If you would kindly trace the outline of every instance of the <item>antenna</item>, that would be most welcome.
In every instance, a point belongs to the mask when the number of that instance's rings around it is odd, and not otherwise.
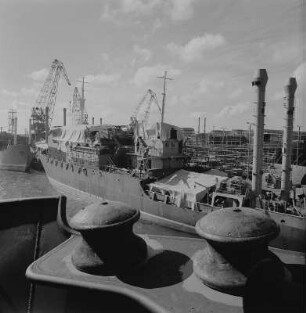
[[[162,78],[164,81],[163,86],[163,90],[162,97],[163,95],[162,106],[161,123],[161,125],[164,121],[165,104],[166,94],[166,80],[173,80],[173,78],[171,78],[167,77],[167,71],[165,71],[164,74],[164,76],[160,77],[156,77],[158,78]]]

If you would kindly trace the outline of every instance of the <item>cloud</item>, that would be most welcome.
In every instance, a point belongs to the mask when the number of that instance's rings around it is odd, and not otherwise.
[[[144,62],[144,63],[151,59],[152,55],[152,51],[151,51],[148,49],[142,48],[137,45],[134,45],[133,49],[135,53],[139,56],[139,61]]]
[[[236,89],[230,92],[228,96],[230,99],[236,98],[240,96],[243,92],[244,91],[240,88],[236,88]]]
[[[103,52],[103,53],[100,54],[102,61],[106,62],[110,60],[108,59],[110,59],[108,54]]]
[[[171,76],[171,77],[180,75],[180,71],[179,69],[175,69],[170,66],[159,64],[158,64],[154,66],[146,66],[138,69],[134,76],[133,82],[137,87],[141,87],[147,84],[152,80],[159,76],[162,76],[166,69]]]
[[[271,100],[278,101],[278,100],[282,100],[284,98],[285,94],[284,90],[280,91],[278,91],[274,93],[271,97]]]
[[[300,58],[301,56],[301,50],[297,45],[293,43],[281,42],[272,47],[272,61],[276,63],[286,63]]]
[[[109,21],[117,23],[122,16],[133,17],[137,17],[153,15],[157,13],[160,15],[164,15],[169,21],[169,19],[174,22],[185,21],[193,17],[194,11],[194,4],[199,0],[122,0],[120,1],[115,1],[109,2],[104,5],[103,10],[101,15],[101,19],[105,21]]]
[[[170,16],[173,21],[184,21],[189,19],[193,16],[194,12],[193,5],[195,1],[196,0],[172,0],[170,1],[171,3]]]
[[[243,102],[245,103],[240,103],[233,105],[229,105],[225,106],[222,110],[215,115],[215,119],[223,119],[232,117],[236,115],[239,115],[250,109],[251,107],[250,103],[249,103]]]
[[[116,20],[116,10],[110,8],[109,4],[107,3],[106,3],[103,8],[103,10],[101,16],[101,20],[113,22],[117,21]]]
[[[32,97],[37,96],[38,92],[35,88],[21,88],[20,92],[22,95]]]
[[[305,89],[306,81],[306,62],[303,62],[296,68],[293,74],[294,77],[296,77],[297,83],[296,98],[295,96],[296,102],[296,125],[306,125],[306,109],[305,105],[306,93]]]
[[[295,76],[298,84],[298,85],[302,87],[305,82],[306,78],[306,62],[303,62],[296,68],[293,74],[294,78]]]
[[[172,53],[178,55],[183,61],[188,62],[193,62],[199,60],[201,60],[205,52],[211,50],[215,49],[222,46],[226,44],[225,38],[222,35],[218,34],[217,35],[205,33],[203,36],[199,36],[194,38],[188,42],[185,46],[181,46],[174,43],[169,43],[166,48]]]
[[[16,92],[7,90],[6,89],[2,89],[1,91],[0,89],[0,94],[1,96],[12,97],[16,97],[18,94]]]
[[[135,14],[142,14],[140,15],[146,14],[150,14],[153,10],[161,5],[163,1],[161,0],[152,0],[148,1],[144,0],[122,0],[121,3],[121,10],[123,13],[130,14],[130,13]]]
[[[48,69],[44,68],[43,69],[36,71],[33,72],[28,75],[28,77],[29,77],[35,81],[41,81],[45,80],[48,75],[49,72]]]
[[[89,84],[96,85],[104,85],[115,86],[120,78],[120,75],[118,74],[106,74],[102,73],[98,75],[86,75],[85,79]]]
[[[159,29],[161,28],[163,24],[162,23],[162,22],[159,18],[157,19],[153,22],[152,29],[152,33],[154,33]]]
[[[216,91],[225,86],[224,81],[208,80],[207,78],[203,78],[198,84],[198,86],[197,90],[200,94],[204,94],[209,93],[212,91]]]

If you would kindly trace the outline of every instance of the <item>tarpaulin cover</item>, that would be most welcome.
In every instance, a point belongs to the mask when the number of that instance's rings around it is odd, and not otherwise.
[[[53,138],[53,141],[57,141],[59,146],[58,148],[62,151],[66,151],[66,146],[71,143],[74,144],[81,143],[85,143],[86,139],[85,133],[88,126],[84,125],[73,125],[75,126],[63,127],[62,126],[62,131],[61,136]]]
[[[201,201],[208,191],[210,187],[219,186],[220,182],[225,181],[228,179],[227,177],[194,172],[183,170],[182,169],[177,171],[171,175],[164,178],[156,182],[150,184],[150,190],[170,195],[170,197],[175,204],[180,207],[185,207],[194,208],[195,203]]]

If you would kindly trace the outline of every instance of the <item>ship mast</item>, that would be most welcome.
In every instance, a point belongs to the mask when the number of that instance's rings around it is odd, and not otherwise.
[[[166,93],[166,80],[174,80],[171,78],[167,77],[167,71],[165,71],[164,74],[164,76],[160,77],[157,78],[162,78],[164,80],[163,85],[163,90],[162,97],[163,95],[162,104],[161,121],[161,133],[162,131],[162,127],[164,120],[165,109]]]

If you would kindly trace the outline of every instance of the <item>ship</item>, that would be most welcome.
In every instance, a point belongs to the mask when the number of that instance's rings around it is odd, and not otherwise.
[[[163,113],[160,121],[144,131],[143,125],[136,125],[133,130],[134,136],[131,136],[131,131],[122,126],[104,125],[81,125],[58,127],[50,130],[47,149],[41,153],[40,158],[49,181],[58,191],[70,197],[81,197],[90,201],[101,200],[122,201],[135,208],[140,209],[143,219],[185,232],[195,233],[194,227],[197,221],[210,212],[217,210],[221,207],[244,206],[249,206],[257,210],[262,210],[279,224],[281,229],[280,235],[271,244],[280,248],[298,251],[305,251],[306,225],[306,219],[304,213],[295,206],[290,205],[284,200],[274,202],[266,200],[259,184],[261,169],[257,163],[260,158],[258,149],[254,149],[255,157],[253,172],[252,188],[243,188],[239,182],[232,180],[214,171],[201,173],[184,169],[186,158],[183,150],[184,138],[180,128],[164,122]],[[263,103],[263,99],[259,89],[259,103]],[[254,142],[255,147],[260,148],[259,142]],[[263,115],[258,117],[263,122]],[[260,73],[256,79],[260,81]],[[165,100],[165,88],[163,94]],[[164,101],[162,112],[164,112]]]
[[[10,110],[9,113],[9,130],[10,138],[6,145],[4,145],[0,151],[0,170],[22,171],[23,172],[28,171],[33,157],[30,147],[27,143],[17,143],[17,120],[16,111]]]

